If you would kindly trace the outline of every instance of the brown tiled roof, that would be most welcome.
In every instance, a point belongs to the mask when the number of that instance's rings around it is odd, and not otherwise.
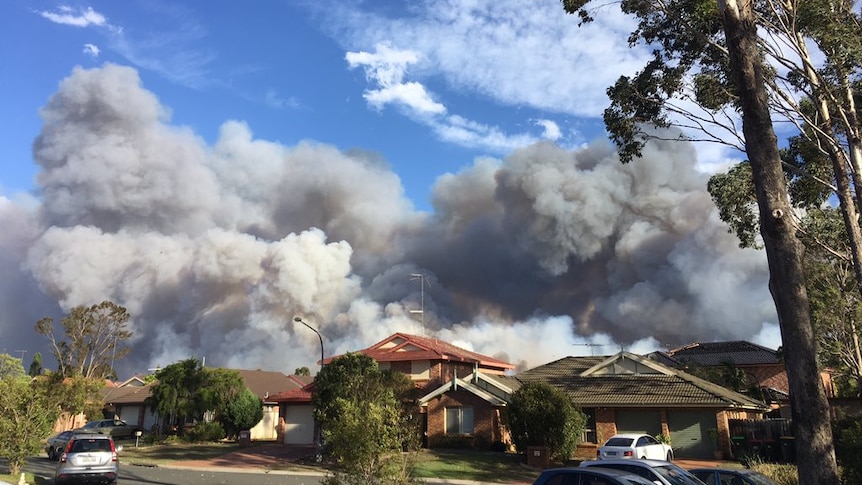
[[[301,379],[296,376],[289,376],[277,371],[249,370],[235,370],[239,373],[247,387],[260,398],[269,401],[269,396],[302,387],[304,383]]]
[[[242,370],[232,369],[237,371],[247,387],[260,398],[270,403],[272,401],[267,397],[288,391],[300,389],[312,382],[314,377],[304,376],[286,375],[280,372],[256,370]],[[106,402],[116,404],[132,404],[143,403],[151,394],[151,384],[140,386],[107,387],[101,391]]]
[[[427,360],[441,360],[474,363],[481,368],[503,371],[514,369],[515,365],[491,357],[461,348],[439,339],[402,333],[396,333],[377,343],[363,350],[358,351],[380,362]],[[326,359],[327,363],[333,359]]]
[[[763,365],[781,364],[781,360],[777,351],[746,341],[730,341],[724,342],[694,343],[666,352],[669,356],[685,364],[707,366],[719,366],[728,363],[738,366]]]
[[[105,402],[111,404],[142,404],[151,394],[151,384],[142,386],[107,387],[101,391]]]
[[[698,407],[764,409],[764,404],[740,394],[691,375],[656,363],[656,365],[666,368],[667,374],[655,373],[609,375],[605,374],[581,375],[587,370],[608,359],[608,357],[568,357],[529,370],[514,377],[522,382],[543,381],[563,391],[582,407]]]

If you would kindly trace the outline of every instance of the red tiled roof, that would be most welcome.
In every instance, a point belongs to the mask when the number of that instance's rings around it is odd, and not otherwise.
[[[294,389],[276,394],[272,395],[268,398],[268,402],[285,403],[310,403],[312,399],[313,391],[314,386],[312,382],[300,388]]]
[[[401,333],[396,333],[377,343],[363,350],[358,351],[380,362],[388,362],[426,360],[441,360],[474,363],[483,368],[502,370],[514,369],[515,365],[491,357],[461,348],[447,342],[434,338]],[[327,364],[336,357],[325,360]]]

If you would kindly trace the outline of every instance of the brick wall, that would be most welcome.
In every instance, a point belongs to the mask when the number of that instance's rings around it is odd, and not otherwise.
[[[615,413],[612,408],[596,408],[595,412],[596,414],[596,427],[597,443],[602,444],[609,438],[615,434],[616,434]]]
[[[466,391],[452,391],[435,398],[428,402],[427,409],[428,421],[427,428],[428,446],[432,448],[450,446],[457,446],[459,442],[464,446],[479,448],[486,448],[495,442],[503,439],[499,411],[486,401]],[[474,430],[472,436],[453,435],[446,435],[445,420],[445,407],[473,406]]]

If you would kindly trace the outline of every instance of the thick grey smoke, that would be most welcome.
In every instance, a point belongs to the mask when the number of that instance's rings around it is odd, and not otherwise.
[[[40,169],[36,204],[0,199],[0,220],[9,229],[0,235],[0,264],[6,277],[0,287],[0,347],[44,350],[44,339],[31,330],[41,316],[59,317],[73,307],[111,300],[126,307],[133,316],[134,353],[116,366],[121,377],[189,357],[206,357],[208,365],[292,371],[319,359],[317,336],[292,322],[295,315],[322,329],[327,355],[363,348],[394,332],[425,333],[527,367],[567,355],[615,352],[620,345],[637,352],[696,340],[751,339],[776,318],[766,286],[767,272],[764,254],[739,248],[718,217],[705,189],[706,177],[696,170],[694,150],[684,143],[655,143],[646,148],[643,159],[623,166],[605,141],[574,152],[546,143],[518,150],[504,160],[480,159],[459,173],[442,175],[434,188],[432,214],[417,212],[405,197],[398,176],[376,155],[307,142],[292,147],[257,139],[242,121],[226,121],[212,146],[186,128],[171,125],[169,112],[128,67],[108,65],[92,70],[76,69],[42,110],[44,126],[34,145],[34,158]]]

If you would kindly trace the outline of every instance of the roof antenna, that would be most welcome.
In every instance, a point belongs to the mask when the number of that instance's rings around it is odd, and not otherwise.
[[[421,273],[413,273],[409,276],[411,281],[419,280],[420,284],[420,310],[409,310],[409,314],[419,314],[422,328],[423,335],[425,335],[424,312],[424,289],[427,279],[425,275]]]

